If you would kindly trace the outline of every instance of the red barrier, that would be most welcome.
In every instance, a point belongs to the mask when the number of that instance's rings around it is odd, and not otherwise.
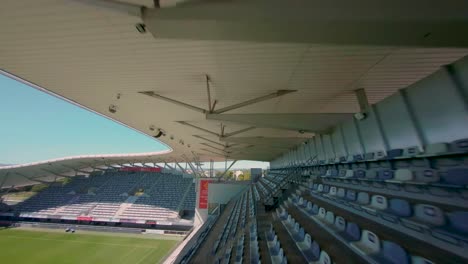
[[[214,180],[200,180],[200,186],[199,199],[198,208],[201,209],[207,209],[208,207],[208,191],[209,183],[213,181]]]
[[[163,170],[159,167],[152,168],[148,167],[124,167],[119,169],[120,171],[131,172],[160,172]]]
[[[92,221],[93,219],[92,217],[86,216],[78,216],[77,219],[79,221]]]

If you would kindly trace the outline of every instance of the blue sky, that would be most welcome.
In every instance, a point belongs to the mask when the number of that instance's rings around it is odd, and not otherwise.
[[[109,154],[147,152],[165,150],[166,146],[155,140],[140,133],[94,113],[88,111],[0,74],[0,164],[17,164],[67,156],[90,154]]]
[[[0,164],[19,164],[69,156],[92,154],[110,154],[147,152],[165,150],[166,146],[158,141],[120,124],[26,85],[8,77],[0,74]],[[245,167],[266,167],[267,163],[245,162],[238,162],[234,168]]]

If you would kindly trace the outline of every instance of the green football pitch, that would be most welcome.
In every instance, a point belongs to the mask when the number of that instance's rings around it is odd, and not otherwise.
[[[121,263],[125,264],[129,263],[136,264],[158,263],[173,249],[181,238],[169,238],[160,236],[160,238],[149,237],[147,238],[142,235],[127,235],[85,232],[77,231],[75,234],[56,231],[13,229],[0,229],[0,263],[11,263],[18,264],[22,263],[35,264],[50,264],[54,263],[61,264],[73,264],[77,263],[90,264],[111,264]]]

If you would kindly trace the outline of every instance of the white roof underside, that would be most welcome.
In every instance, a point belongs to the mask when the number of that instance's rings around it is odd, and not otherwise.
[[[243,159],[269,161],[318,132],[329,128],[360,110],[353,90],[365,87],[370,103],[374,103],[436,71],[440,66],[450,63],[468,54],[468,49],[456,48],[432,48],[281,43],[268,43],[225,41],[157,39],[150,34],[139,34],[133,25],[142,22],[140,18],[68,0],[55,0],[27,1],[7,0],[0,3],[0,68],[17,76],[149,135],[155,135],[148,129],[151,125],[166,130],[167,136],[159,138],[174,150],[162,157],[168,161],[193,159],[194,154],[201,160]],[[137,92],[149,91],[202,108],[207,108],[205,74],[211,76],[211,98],[217,100],[217,109],[281,90],[298,90],[293,93],[227,112],[226,114],[263,114],[272,123],[288,120],[291,124],[289,130],[271,125],[260,125],[256,128],[221,140],[216,136],[176,122],[183,121],[219,133],[222,122],[206,119],[205,115]],[[282,119],[269,114],[309,114],[328,113],[337,115],[317,117],[313,124],[307,124],[300,115],[287,115]],[[226,133],[250,127],[249,123],[224,121]],[[230,141],[236,145],[223,152],[212,147],[224,147],[193,136],[200,136],[222,144]],[[151,7],[153,1],[127,1]],[[108,111],[110,103],[118,107],[115,115]],[[302,129],[297,126],[305,122]],[[298,130],[307,131],[302,135]]]

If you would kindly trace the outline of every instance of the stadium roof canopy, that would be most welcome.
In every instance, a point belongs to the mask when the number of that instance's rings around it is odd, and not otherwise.
[[[26,81],[37,87],[122,123],[151,136],[164,132],[159,139],[174,150],[159,157],[169,161],[242,159],[269,161],[318,133],[324,132],[360,111],[356,90],[364,89],[369,103],[373,104],[432,73],[443,65],[448,64],[468,54],[468,2],[461,0],[415,0],[411,1],[339,0],[322,1],[314,0],[237,0],[229,1],[123,0],[119,2],[100,0],[68,0],[12,1],[0,3],[0,68],[10,75]]]
[[[161,155],[167,154],[170,150],[147,153],[123,154],[97,155],[89,155],[75,156],[17,165],[0,166],[0,188],[16,186],[22,186],[35,184],[43,182],[52,182],[58,178],[71,177],[78,175],[86,175],[95,170],[101,170],[109,168],[119,168],[123,166],[149,166],[144,163],[153,163],[162,162]],[[158,166],[159,165],[153,164],[150,167]],[[134,163],[141,163],[136,165]]]

